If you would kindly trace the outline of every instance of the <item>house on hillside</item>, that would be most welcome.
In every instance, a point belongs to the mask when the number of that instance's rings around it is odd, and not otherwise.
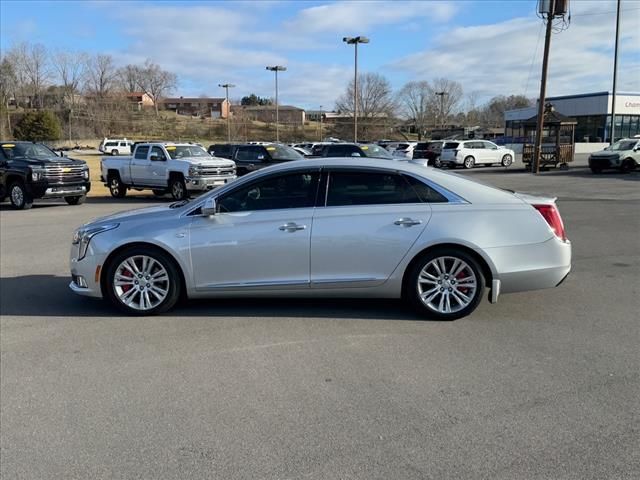
[[[220,118],[224,119],[228,117],[230,113],[230,106],[228,101],[224,98],[200,97],[180,97],[178,98],[167,98],[160,101],[160,106],[167,110],[173,111],[180,115],[187,115],[208,118]]]
[[[145,108],[150,108],[154,106],[153,100],[147,93],[143,92],[127,92],[122,95],[139,111]]]

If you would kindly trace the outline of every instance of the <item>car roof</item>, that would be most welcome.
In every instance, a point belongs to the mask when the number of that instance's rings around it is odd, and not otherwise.
[[[509,192],[477,182],[459,174],[451,173],[409,162],[402,162],[390,159],[382,159],[370,157],[334,157],[326,158],[322,157],[311,159],[303,159],[270,166],[259,170],[260,174],[265,174],[291,170],[317,167],[324,168],[344,167],[381,169],[414,175],[432,182],[454,193],[472,203],[499,204],[509,203],[522,205],[523,201],[514,196]]]

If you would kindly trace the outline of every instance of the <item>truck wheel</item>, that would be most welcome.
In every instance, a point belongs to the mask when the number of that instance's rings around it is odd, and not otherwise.
[[[113,174],[108,176],[108,183],[107,181],[109,187],[110,193],[114,198],[124,198],[126,194],[126,187],[121,181],[119,175]]]
[[[64,197],[65,201],[70,205],[77,205],[82,204],[84,203],[86,199],[86,195],[81,195],[83,196],[72,196]]]
[[[119,151],[117,149],[113,149],[111,152],[112,157],[113,156],[115,156],[119,155]]]
[[[9,196],[12,206],[17,209],[30,209],[33,204],[33,198],[26,190],[24,186],[21,182],[16,182],[11,185],[9,192]]]
[[[176,200],[182,200],[187,198],[188,196],[186,185],[183,178],[175,177],[171,179],[169,185],[169,189],[173,198]]]
[[[634,170],[635,166],[633,159],[630,158],[626,158],[622,163],[620,168],[621,172],[625,173],[629,173]]]

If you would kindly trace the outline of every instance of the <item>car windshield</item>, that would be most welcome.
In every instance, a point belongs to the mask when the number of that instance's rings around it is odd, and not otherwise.
[[[170,145],[165,147],[169,155],[173,159],[187,158],[196,157],[211,157],[202,147],[196,145],[192,145],[176,146]]]
[[[385,149],[377,145],[371,144],[367,145],[363,145],[360,147],[364,153],[367,157],[378,158],[382,158],[389,159],[393,158],[392,154]]]
[[[637,142],[638,141],[632,140],[620,140],[609,147],[609,150],[614,151],[622,151],[631,150],[636,146]]]
[[[57,155],[52,151],[43,145],[31,143],[3,143],[0,147],[5,155],[8,159],[19,158],[40,158],[45,159]]]
[[[283,145],[270,145],[265,147],[273,159],[282,160],[298,160],[303,158],[303,156],[291,147]]]

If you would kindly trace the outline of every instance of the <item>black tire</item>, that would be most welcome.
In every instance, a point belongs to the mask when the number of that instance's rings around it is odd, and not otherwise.
[[[593,174],[600,174],[602,173],[602,169],[597,167],[590,167],[590,171],[591,170]]]
[[[111,196],[115,198],[124,198],[127,192],[127,188],[125,184],[122,183],[120,178],[118,174],[109,174],[107,181]]]
[[[454,248],[440,248],[425,253],[414,262],[407,274],[404,292],[405,298],[417,312],[428,319],[449,321],[464,317],[472,313],[478,306],[483,296],[485,287],[485,280],[482,269],[474,257],[462,250]],[[446,271],[439,276],[430,264],[431,262],[444,257],[445,267],[453,270],[455,261],[462,261],[466,266],[452,278],[448,275],[444,278]],[[432,303],[436,301],[439,303],[442,298],[449,298],[450,312],[439,311]],[[430,293],[428,289],[435,290],[427,299],[432,298],[429,304],[422,300],[420,295],[426,295]],[[463,279],[474,279],[475,284],[455,285]],[[435,280],[419,276],[428,265],[427,271]],[[462,298],[470,293],[468,303]],[[419,286],[419,278],[423,279]],[[427,282],[435,282],[432,286]],[[446,303],[442,306],[446,308]]]
[[[18,181],[13,182],[9,188],[8,194],[12,206],[16,209],[23,210],[30,209],[33,204],[33,198],[27,191],[24,186],[22,182]]]
[[[86,195],[81,195],[83,196],[72,196],[64,197],[65,201],[70,205],[79,205],[84,203],[86,199]]]
[[[153,189],[152,191],[155,196],[159,197],[164,196],[167,192],[166,190],[162,189]]]
[[[172,196],[176,200],[183,200],[188,198],[188,193],[184,179],[176,176],[171,178],[169,184],[169,190]]]
[[[103,296],[116,308],[130,315],[154,315],[162,313],[172,308],[178,302],[183,287],[182,280],[179,269],[174,259],[167,253],[159,249],[147,246],[132,246],[119,252],[110,259],[108,264],[105,269],[101,284]],[[167,273],[168,279],[168,291],[163,301],[154,307],[146,310],[141,310],[130,307],[121,301],[116,292],[114,284],[115,275],[118,268],[125,259],[139,255],[153,258],[156,262],[160,263]]]
[[[439,156],[435,159],[434,163],[434,167],[437,168],[442,168],[442,164],[440,160],[440,158]]]
[[[465,169],[470,169],[474,167],[475,165],[475,161],[474,157],[470,156],[466,156],[468,157],[465,157],[463,165]]]
[[[119,155],[119,151],[117,149],[113,149],[111,152],[112,157],[113,156],[115,156]]]
[[[623,160],[620,168],[621,172],[625,173],[629,173],[633,171],[635,167],[635,164],[633,160],[634,159],[628,158],[624,160]]]
[[[507,167],[511,166],[513,162],[513,158],[511,154],[507,154],[502,157],[501,164],[503,167]]]

